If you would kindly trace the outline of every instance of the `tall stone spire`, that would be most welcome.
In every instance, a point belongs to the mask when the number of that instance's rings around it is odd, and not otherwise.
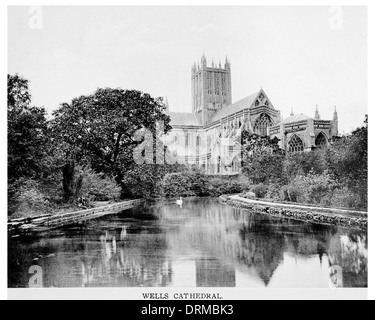
[[[331,128],[332,132],[332,136],[338,136],[339,132],[338,134],[338,115],[337,108],[335,105],[334,117],[333,115],[333,120]]]
[[[291,112],[290,116],[294,116],[294,111],[292,106],[291,111]]]
[[[195,62],[194,65],[192,67],[192,72],[195,73],[196,73],[197,69],[197,66]]]
[[[226,55],[225,64],[225,69],[229,69],[230,68],[230,64]]]
[[[316,105],[315,118],[315,120],[321,120],[321,117],[318,109],[318,105]]]
[[[333,120],[336,121],[338,121],[338,116],[337,107],[335,106],[334,116]]]
[[[207,61],[204,53],[201,59],[201,61],[202,69],[204,69],[207,65]]]

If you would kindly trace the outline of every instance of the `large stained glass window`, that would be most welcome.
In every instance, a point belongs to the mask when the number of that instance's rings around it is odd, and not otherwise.
[[[327,141],[323,133],[319,133],[319,134],[316,139],[315,143],[316,147],[321,148],[325,148],[327,145]]]
[[[294,135],[290,140],[288,146],[289,144],[289,149],[288,147],[289,152],[300,152],[304,151],[304,147],[302,139],[296,135]]]
[[[267,136],[269,133],[269,129],[272,124],[273,124],[271,118],[267,114],[263,113],[258,119],[255,124],[254,129],[255,134],[262,136]]]

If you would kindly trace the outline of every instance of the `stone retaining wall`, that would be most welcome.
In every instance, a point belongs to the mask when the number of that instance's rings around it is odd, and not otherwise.
[[[340,214],[317,212],[311,211],[308,207],[305,209],[296,209],[279,207],[272,206],[272,202],[268,205],[253,203],[249,203],[244,201],[231,199],[231,197],[223,196],[219,198],[221,202],[233,207],[252,211],[270,215],[272,216],[292,219],[302,221],[320,224],[326,224],[349,228],[353,228],[367,231],[368,223],[367,218],[361,218],[353,216],[348,216]]]

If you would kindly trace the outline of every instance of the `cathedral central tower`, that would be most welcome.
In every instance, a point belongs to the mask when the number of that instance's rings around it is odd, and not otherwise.
[[[219,65],[212,63],[211,67],[207,67],[207,62],[205,57],[203,54],[200,64],[195,64],[192,68],[192,110],[199,120],[201,125],[205,125],[209,124],[214,114],[222,108],[232,104],[231,81],[231,71],[230,64],[227,58],[223,67],[219,61]]]

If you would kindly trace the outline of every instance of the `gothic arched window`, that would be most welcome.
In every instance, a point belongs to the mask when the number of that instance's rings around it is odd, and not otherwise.
[[[186,136],[186,141],[185,139],[186,145],[187,147],[191,145],[191,136],[189,132]]]
[[[240,167],[239,162],[237,157],[235,157],[232,163],[232,170],[235,174],[236,173],[240,171]]]
[[[289,144],[289,148],[287,149],[291,152],[300,152],[304,151],[304,147],[302,139],[296,135],[295,135],[290,139]]]
[[[262,136],[266,136],[268,135],[269,127],[273,125],[271,118],[267,114],[263,113],[257,120],[255,124],[254,129],[255,134]]]
[[[322,132],[320,133],[319,134],[316,139],[315,144],[317,148],[322,148],[326,147],[327,143],[327,141],[323,133]]]

